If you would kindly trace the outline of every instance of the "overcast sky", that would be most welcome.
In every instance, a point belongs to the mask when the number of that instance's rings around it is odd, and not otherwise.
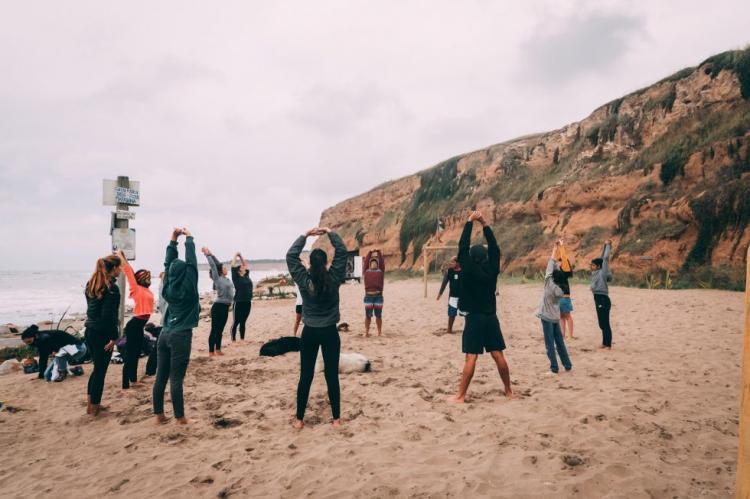
[[[383,182],[421,170],[451,156],[529,133],[553,129],[586,116],[597,106],[724,50],[744,47],[750,40],[750,4],[747,0],[679,1],[351,1],[208,2],[164,1],[0,1],[0,269],[89,269],[109,248],[109,208],[101,205],[102,179],[126,175],[141,182],[142,205],[132,226],[138,230],[138,265],[158,270],[172,226],[190,227],[199,245],[207,245],[222,259],[239,249],[249,258],[281,257],[298,233],[316,224],[323,209]]]

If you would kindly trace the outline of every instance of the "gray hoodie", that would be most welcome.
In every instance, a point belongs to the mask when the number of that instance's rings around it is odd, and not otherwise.
[[[216,297],[213,303],[231,304],[233,301],[235,289],[232,281],[227,277],[220,274],[219,275],[217,263],[218,261],[214,255],[208,255],[207,257],[211,270],[210,275],[213,281],[216,292]]]
[[[601,257],[603,261],[601,269],[592,271],[590,288],[594,294],[608,295],[608,284],[612,279],[612,275],[609,269],[609,264],[608,260],[611,250],[610,244],[605,244],[602,253]]]
[[[560,320],[560,312],[559,303],[564,294],[563,290],[553,281],[552,274],[556,267],[556,263],[554,259],[550,259],[545,272],[545,276],[544,291],[540,302],[539,309],[536,315],[541,319],[549,322],[558,323]]]

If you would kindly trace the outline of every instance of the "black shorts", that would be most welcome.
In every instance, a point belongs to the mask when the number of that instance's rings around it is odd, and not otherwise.
[[[302,305],[297,305],[296,304],[295,309],[296,314],[301,315],[302,313]]]
[[[481,354],[485,351],[489,352],[494,351],[503,351],[506,347],[497,316],[494,314],[470,313],[465,317],[465,325],[462,337],[462,352],[468,354]]]

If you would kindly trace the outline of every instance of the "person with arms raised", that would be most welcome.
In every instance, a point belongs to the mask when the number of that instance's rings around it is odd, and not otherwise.
[[[237,330],[239,327],[240,341],[245,341],[246,323],[251,311],[253,292],[253,283],[249,275],[249,266],[246,260],[242,256],[238,251],[233,258],[231,273],[235,292],[234,296],[233,313],[233,324],[231,330],[231,341],[235,343]]]
[[[227,277],[227,269],[211,252],[207,247],[203,247],[202,252],[206,257],[210,266],[209,274],[213,281],[213,285],[216,295],[214,302],[211,309],[211,329],[208,340],[209,350],[209,357],[216,355],[220,356],[224,355],[221,349],[224,329],[228,320],[229,312],[229,308],[233,301],[235,292],[234,285],[231,280]]]
[[[610,322],[610,318],[611,302],[608,293],[608,284],[612,279],[612,275],[609,268],[609,258],[611,251],[611,240],[607,240],[603,248],[601,256],[591,261],[591,282],[590,287],[592,291],[595,304],[599,328],[602,330],[602,344],[600,349],[612,349],[612,332]]]
[[[365,290],[364,304],[365,308],[365,336],[369,337],[372,316],[375,315],[378,336],[382,336],[382,313],[384,301],[383,295],[384,285],[385,262],[381,251],[377,249],[369,251],[364,261],[365,267],[363,278]]]

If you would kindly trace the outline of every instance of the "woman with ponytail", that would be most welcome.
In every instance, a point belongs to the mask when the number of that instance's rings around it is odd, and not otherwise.
[[[336,325],[340,319],[339,304],[339,288],[345,278],[347,255],[347,249],[342,239],[328,228],[313,228],[303,235],[299,236],[287,253],[286,260],[291,275],[298,287],[303,300],[302,311],[304,325],[300,343],[300,355],[301,367],[297,393],[297,407],[294,428],[301,429],[317,358],[318,350],[322,349],[324,364],[324,371],[333,418],[333,426],[340,426],[340,391],[338,373],[340,350],[340,338]],[[308,270],[301,262],[300,256],[308,237],[319,235],[327,234],[335,251],[330,270],[327,266],[328,255],[321,249],[314,249],[310,254],[310,265]]]
[[[98,417],[103,411],[101,401],[106,373],[118,335],[118,315],[120,300],[120,291],[115,282],[120,273],[121,259],[114,254],[97,260],[96,268],[86,286],[85,293],[87,304],[87,317],[85,323],[85,338],[92,357],[94,366],[88,382],[88,401],[87,414]]]
[[[122,267],[128,281],[129,295],[135,302],[133,316],[125,326],[124,331],[126,338],[126,349],[123,366],[122,389],[129,389],[131,383],[135,385],[137,381],[138,362],[143,348],[144,334],[144,328],[154,310],[154,297],[152,292],[149,288],[151,283],[151,274],[148,270],[142,269],[134,272],[122,251],[118,251],[118,255],[122,263]]]

